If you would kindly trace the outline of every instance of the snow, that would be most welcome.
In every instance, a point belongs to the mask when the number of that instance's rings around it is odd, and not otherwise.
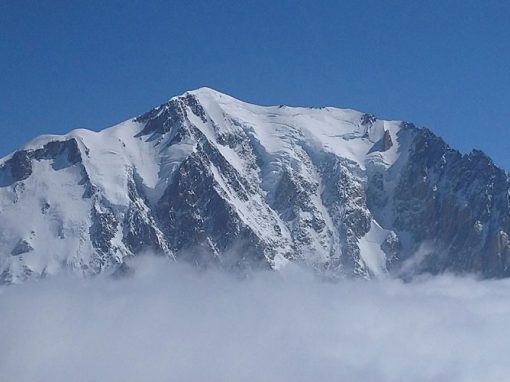
[[[42,160],[33,162],[34,170],[39,176],[33,176],[26,179],[24,190],[16,192],[6,188],[0,188],[0,241],[4,246],[7,256],[0,257],[0,270],[8,264],[12,265],[22,260],[24,264],[34,271],[40,273],[45,270],[50,274],[57,271],[62,261],[66,261],[70,253],[80,253],[84,255],[92,252],[92,247],[83,244],[83,233],[88,233],[90,222],[88,218],[90,209],[90,201],[82,198],[84,188],[76,185],[81,179],[81,174],[75,166],[57,171],[53,170],[49,160]],[[8,255],[20,238],[28,240],[37,251],[31,251],[15,257]],[[9,194],[17,199],[16,203],[4,203],[10,199]],[[45,202],[49,207],[44,213],[42,207]]]
[[[219,187],[245,224],[260,236],[271,242],[275,225],[279,226],[285,242],[274,245],[279,248],[274,258],[270,259],[274,268],[281,269],[288,261],[285,256],[291,249],[290,223],[283,221],[278,214],[267,205],[265,198],[274,191],[280,175],[285,168],[291,168],[308,182],[319,186],[310,196],[312,205],[326,223],[326,230],[320,234],[312,230],[308,232],[311,242],[308,249],[314,261],[326,261],[332,252],[339,252],[339,243],[333,221],[321,199],[321,178],[311,163],[303,163],[303,157],[309,152],[316,154],[327,152],[350,161],[363,171],[384,171],[394,165],[405,150],[397,135],[400,129],[400,121],[377,121],[369,127],[361,123],[363,113],[351,109],[265,106],[252,105],[207,88],[201,88],[171,99],[180,100],[189,95],[196,97],[206,113],[206,123],[187,106],[188,123],[201,131],[209,141],[242,177],[253,182],[259,194],[246,202],[237,197],[218,169],[212,166],[211,170]],[[20,238],[27,238],[33,230],[31,239],[35,250],[19,256],[25,264],[36,272],[56,272],[63,261],[79,267],[93,251],[89,238],[91,200],[82,198],[85,188],[80,184],[83,176],[80,166],[76,165],[55,171],[48,160],[33,161],[33,175],[24,182],[24,190],[18,192],[12,187],[0,187],[0,241],[3,245],[0,255],[0,272],[8,265],[14,266],[16,260],[8,254]],[[99,132],[77,129],[63,135],[45,135],[36,138],[23,147],[28,150],[36,150],[49,142],[76,139],[82,156],[81,164],[102,197],[121,215],[130,203],[128,192],[128,181],[134,172],[140,180],[151,205],[157,202],[168,185],[175,170],[197,147],[196,139],[192,135],[175,144],[168,145],[171,134],[163,135],[156,139],[136,136],[144,127],[143,123],[129,120]],[[385,255],[379,247],[388,232],[374,219],[370,230],[359,242],[362,260],[374,275],[381,276],[385,274]],[[254,163],[240,152],[218,142],[219,134],[238,134],[250,137],[260,145],[259,160],[265,163],[257,170],[253,170]],[[374,149],[387,130],[394,145],[384,152]],[[120,229],[113,240],[119,248],[123,246]],[[47,214],[41,213],[41,203],[47,201],[51,206]],[[312,218],[303,212],[300,219]],[[10,157],[0,159],[0,165]]]
[[[332,108],[315,109],[296,107],[278,107],[274,106],[264,107],[245,103],[207,88],[203,88],[189,93],[197,97],[216,126],[223,132],[230,132],[229,118],[236,121],[248,134],[252,134],[271,157],[273,169],[263,181],[270,193],[276,182],[268,179],[277,179],[279,167],[284,163],[291,167],[293,162],[302,162],[296,154],[296,148],[303,145],[332,153],[339,157],[351,160],[363,170],[368,166],[383,171],[394,165],[399,157],[401,149],[397,134],[400,129],[401,121],[386,121],[376,120],[372,126],[367,127],[360,124],[362,113],[353,110]],[[381,277],[386,273],[385,263],[386,257],[380,246],[389,232],[381,227],[377,221],[373,220],[370,231],[358,241],[363,262],[376,276]],[[324,261],[330,251],[339,251],[339,245],[334,235],[327,250],[316,244],[307,256]],[[238,170],[242,170],[241,159],[228,147],[217,145],[220,152]],[[316,193],[312,199],[323,217],[330,232],[335,232],[331,218]],[[394,144],[386,151],[371,151],[375,144],[382,140],[387,130]],[[208,128],[204,128],[204,123],[194,116],[192,122],[198,126],[202,126],[202,130],[207,137],[214,141],[215,132]],[[312,181],[321,180],[316,174],[302,172],[301,175]],[[321,243],[321,238],[316,236],[316,232],[310,232],[314,243]]]
[[[293,147],[303,141],[314,142],[323,149],[339,156],[356,162],[360,167],[364,168],[368,153],[375,143],[383,138],[384,132],[389,129],[393,142],[397,141],[396,134],[400,128],[400,121],[385,121],[377,120],[373,126],[368,129],[368,137],[364,137],[365,127],[359,123],[363,113],[349,109],[341,109],[329,107],[320,109],[316,108],[265,106],[253,105],[240,101],[207,88],[202,88],[188,93],[195,95],[205,107],[213,122],[222,128],[222,131],[228,131],[225,115],[232,116],[241,123],[245,129],[253,131],[264,148],[270,153],[292,155]],[[394,145],[388,152],[381,154],[385,162],[389,167],[397,158],[398,145]]]
[[[383,277],[386,273],[386,254],[381,250],[381,245],[390,232],[390,231],[384,229],[375,221],[371,221],[371,227],[368,233],[360,239],[359,243],[360,255],[364,262],[377,277]]]

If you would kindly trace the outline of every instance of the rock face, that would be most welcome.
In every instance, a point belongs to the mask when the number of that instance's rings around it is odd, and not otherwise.
[[[404,122],[379,120],[372,115],[334,108],[259,107],[204,88],[177,97],[139,117],[100,132],[77,130],[63,136],[41,136],[0,162],[0,283],[11,283],[58,272],[63,266],[87,275],[108,272],[118,276],[132,273],[125,260],[148,251],[203,267],[216,266],[237,271],[253,268],[279,269],[294,261],[331,277],[381,277],[391,273],[407,277],[424,272],[477,273],[484,277],[505,277],[510,275],[510,208],[508,175],[478,150],[463,156],[429,131]]]

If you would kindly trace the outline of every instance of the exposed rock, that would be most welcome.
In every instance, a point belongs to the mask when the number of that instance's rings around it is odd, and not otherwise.
[[[13,256],[17,256],[31,251],[34,249],[31,244],[27,241],[23,239],[20,239],[18,243],[16,245],[11,252],[12,257]]]
[[[107,271],[115,277],[132,273],[125,260],[148,251],[203,267],[217,266],[242,272],[252,268],[279,269],[292,260],[331,277],[375,277],[388,272],[397,274],[410,257],[417,262],[407,274],[452,272],[476,273],[484,277],[510,277],[510,177],[479,150],[462,156],[430,131],[405,122],[380,121],[373,115],[331,108],[258,107],[205,88],[175,98],[139,117],[99,133],[77,131],[62,137],[41,138],[0,162],[0,234],[0,279],[0,283],[15,283],[66,266],[86,275]],[[39,259],[28,267],[22,254],[30,252]],[[417,256],[425,245],[428,256]]]
[[[383,145],[383,151],[387,151],[388,150],[393,146],[393,142],[389,130],[385,130],[384,133],[384,135],[382,139]]]

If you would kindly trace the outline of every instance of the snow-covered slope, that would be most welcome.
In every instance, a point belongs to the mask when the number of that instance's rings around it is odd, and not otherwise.
[[[428,131],[397,121],[383,121],[357,111],[333,108],[264,107],[248,104],[207,88],[202,88],[177,97],[139,117],[99,132],[78,129],[62,136],[40,136],[0,162],[0,273],[2,282],[17,282],[29,277],[55,273],[65,266],[86,274],[127,271],[126,258],[149,251],[203,265],[216,264],[229,269],[260,267],[279,269],[291,261],[301,263],[334,277],[349,275],[384,277],[392,269],[408,268],[417,253],[428,260],[412,266],[413,270],[435,270],[434,266],[419,267],[435,256],[445,264],[437,270],[481,271],[488,274],[505,275],[508,250],[508,176],[480,153],[461,156]],[[457,267],[443,261],[460,229],[447,213],[461,214],[485,240],[477,252],[486,251],[485,241],[496,258],[505,260],[490,267],[490,271],[470,265]],[[506,209],[494,211],[499,216],[463,212],[478,201],[468,199],[474,182],[489,193],[487,204],[496,200],[494,192]],[[489,168],[496,175],[484,182],[469,174],[471,162],[485,174]],[[438,232],[445,229],[441,219],[450,227],[452,236],[437,241]],[[424,245],[431,248],[432,255],[422,256]],[[495,176],[500,182],[498,191],[493,188]]]

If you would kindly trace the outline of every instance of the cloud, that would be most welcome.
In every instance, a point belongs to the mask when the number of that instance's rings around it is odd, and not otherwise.
[[[80,279],[67,275],[5,288],[0,293],[0,374],[2,381],[229,381],[447,381],[502,381],[509,375],[510,335],[508,331],[510,312],[510,280],[484,281],[444,276],[404,283],[399,280],[322,282],[292,266],[282,273],[262,272],[241,280],[223,273],[210,270],[199,272],[182,265],[146,259],[136,266],[137,272],[133,277],[119,280],[103,277]]]

